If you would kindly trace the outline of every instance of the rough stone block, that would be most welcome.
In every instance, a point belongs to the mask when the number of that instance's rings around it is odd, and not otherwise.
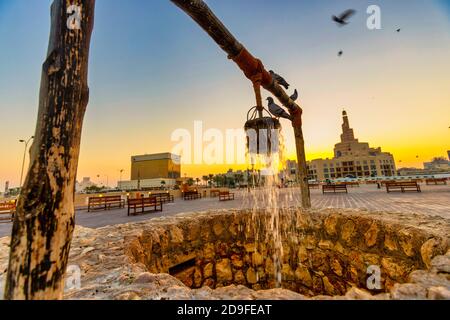
[[[394,300],[426,300],[427,298],[427,290],[423,287],[417,284],[395,284],[391,291],[391,295]]]
[[[444,287],[433,287],[428,290],[428,299],[433,300],[450,300],[450,291],[448,288]]]
[[[220,284],[221,283],[229,281],[232,281],[233,277],[232,275],[231,264],[229,259],[222,259],[216,263],[216,270],[217,280]]]

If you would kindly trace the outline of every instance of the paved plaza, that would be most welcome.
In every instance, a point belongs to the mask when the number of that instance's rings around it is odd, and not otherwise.
[[[450,219],[450,186],[422,186],[422,193],[411,192],[403,194],[399,193],[387,194],[385,189],[380,190],[374,185],[366,185],[349,189],[349,194],[329,194],[323,195],[320,190],[312,190],[312,204],[314,208],[357,208],[372,211],[384,211],[404,213],[420,213],[442,217]],[[219,202],[218,198],[206,198],[198,200],[186,201],[176,198],[175,203],[164,205],[164,211],[159,213],[151,213],[139,216],[128,217],[126,209],[89,213],[85,210],[77,211],[76,221],[78,225],[91,228],[99,228],[104,226],[144,221],[149,219],[175,215],[184,212],[208,211],[218,209],[244,209],[256,207],[266,208],[273,205],[263,192],[257,192],[257,201],[245,191],[236,191],[236,201]],[[295,206],[300,204],[299,189],[284,189],[279,191],[276,207],[289,206]],[[0,223],[0,237],[7,236],[11,233],[11,223]]]

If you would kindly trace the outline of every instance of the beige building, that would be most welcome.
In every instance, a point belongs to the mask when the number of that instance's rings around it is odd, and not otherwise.
[[[424,165],[425,170],[434,171],[450,171],[450,161],[449,161],[443,157],[436,157],[430,162],[425,162]]]
[[[118,181],[118,189],[123,190],[146,190],[166,188],[170,189],[176,186],[181,177],[181,157],[170,153],[157,154],[134,156],[131,159],[131,181]]]
[[[163,179],[179,179],[181,176],[181,170],[180,157],[176,155],[169,153],[160,153],[162,154],[157,154],[137,156],[133,156],[131,159],[131,180],[134,181],[140,180]]]
[[[396,168],[394,158],[392,154],[384,152],[379,148],[371,148],[368,143],[360,142],[355,137],[354,132],[350,125],[347,113],[343,111],[343,121],[341,138],[341,142],[335,145],[333,159],[317,159],[308,163],[309,179],[319,181],[331,180],[343,178],[359,178],[382,177],[396,176]]]

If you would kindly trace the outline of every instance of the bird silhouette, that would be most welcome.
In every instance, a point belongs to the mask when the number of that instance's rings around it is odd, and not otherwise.
[[[289,88],[290,84],[282,77],[274,72],[275,71],[270,70],[269,72],[274,80],[280,85],[284,87],[287,91]]]
[[[338,56],[341,57],[343,55],[343,51],[342,50],[338,52]]]
[[[356,11],[352,9],[349,9],[345,11],[338,16],[333,16],[332,19],[334,21],[340,26],[343,26],[348,24],[349,23],[348,21],[355,13],[356,15]]]
[[[399,34],[401,31],[401,29],[400,28],[396,30]]]
[[[294,92],[294,94],[289,98],[295,102],[298,98],[298,92],[296,88]]]
[[[269,110],[271,114],[278,118],[283,118],[287,119],[292,120],[292,117],[282,108],[276,104],[275,103],[273,98],[269,97],[267,98]]]

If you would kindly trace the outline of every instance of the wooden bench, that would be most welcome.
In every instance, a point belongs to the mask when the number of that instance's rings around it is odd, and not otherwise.
[[[216,197],[220,196],[221,191],[216,189],[214,189],[210,191],[210,195],[212,198],[216,198]]]
[[[347,185],[346,184],[342,184],[336,185],[336,184],[334,185],[324,185],[322,186],[322,190],[323,194],[328,193],[348,193]]]
[[[13,220],[16,209],[16,201],[11,201],[9,202],[4,202],[0,203],[0,221],[7,221],[9,222]]]
[[[228,201],[235,200],[234,193],[226,192],[220,192],[219,197],[219,201]]]
[[[344,184],[348,186],[346,187],[350,187],[352,188],[356,187],[360,187],[360,183],[358,182],[348,182]]]
[[[426,185],[447,185],[447,179],[445,178],[435,178],[433,179],[427,179],[426,181]]]
[[[416,192],[420,193],[421,191],[420,185],[416,182],[389,182],[391,183],[386,183],[386,187],[387,193],[396,192],[396,191],[404,193],[409,191],[412,192]]]
[[[200,193],[196,191],[187,191],[183,193],[183,196],[184,200],[192,200],[201,199],[202,197]]]
[[[118,196],[114,196],[96,197],[92,197],[88,199],[88,212],[90,212],[94,210],[110,210],[113,208],[124,208],[125,206],[125,199],[124,201],[120,195]]]
[[[150,195],[156,197],[158,201],[164,204],[169,203],[173,203],[174,201],[174,196],[172,194],[168,193],[158,193]]]
[[[137,214],[138,213],[143,214],[149,212],[159,212],[163,211],[163,203],[160,201],[158,201],[157,197],[151,196],[153,197],[144,198],[132,199],[128,199],[127,203],[128,207],[128,216],[133,215],[133,216]]]

